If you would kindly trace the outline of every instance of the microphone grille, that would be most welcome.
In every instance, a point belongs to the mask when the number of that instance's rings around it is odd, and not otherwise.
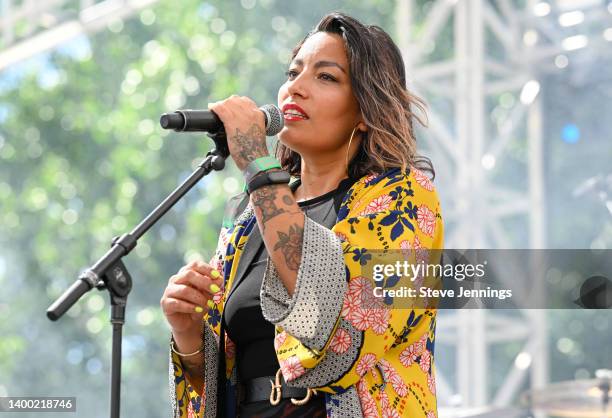
[[[274,136],[278,134],[282,129],[284,125],[284,121],[282,113],[278,107],[271,104],[267,104],[259,108],[265,113],[266,121],[266,136]]]

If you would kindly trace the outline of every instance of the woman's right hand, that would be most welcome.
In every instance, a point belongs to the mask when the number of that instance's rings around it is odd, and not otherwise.
[[[194,333],[194,336],[199,336],[203,323],[203,312],[207,309],[213,295],[219,291],[222,285],[221,274],[209,264],[202,261],[193,261],[183,267],[174,275],[169,278],[168,284],[160,301],[160,305],[173,334],[187,334]]]

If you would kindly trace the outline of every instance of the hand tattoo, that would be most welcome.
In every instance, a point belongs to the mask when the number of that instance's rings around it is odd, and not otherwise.
[[[285,262],[288,268],[293,271],[298,271],[301,260],[302,252],[302,243],[303,229],[296,224],[290,226],[288,233],[286,233],[279,231],[278,234],[279,240],[274,247],[274,251],[280,249],[285,259]]]
[[[233,141],[238,149],[236,157],[240,161],[239,168],[243,169],[252,161],[258,158],[269,154],[265,141],[265,134],[257,124],[253,124],[248,131],[243,133],[238,128],[234,134]]]

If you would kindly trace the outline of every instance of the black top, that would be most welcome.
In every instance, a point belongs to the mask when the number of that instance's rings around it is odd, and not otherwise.
[[[256,251],[256,254],[243,279],[236,284],[236,288],[232,289],[225,304],[223,318],[226,331],[229,337],[236,345],[236,363],[239,380],[244,381],[257,377],[275,375],[279,367],[273,344],[274,336],[274,326],[263,318],[260,303],[260,290],[265,270],[268,254],[263,242],[258,248],[249,247],[250,238],[243,252]],[[329,228],[335,224],[338,210],[346,193],[355,180],[347,178],[340,182],[338,188],[323,195],[297,203],[305,215],[316,222]],[[299,180],[291,184],[292,191],[296,189],[299,184]],[[257,223],[250,234],[259,233]]]

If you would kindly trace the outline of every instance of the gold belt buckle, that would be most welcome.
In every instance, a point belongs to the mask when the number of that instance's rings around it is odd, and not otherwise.
[[[281,371],[280,367],[275,376],[275,381],[270,380],[271,386],[270,401],[271,405],[275,406],[279,404],[282,397],[282,386],[280,381]],[[306,404],[310,400],[311,396],[316,395],[317,391],[315,389],[307,388],[307,394],[303,399],[299,399],[291,398],[292,404],[300,406]]]
[[[278,405],[282,397],[282,395],[281,390],[282,386],[280,382],[280,377],[281,369],[279,368],[277,372],[275,377],[275,381],[270,380],[271,386],[270,401],[271,405],[275,406]]]

